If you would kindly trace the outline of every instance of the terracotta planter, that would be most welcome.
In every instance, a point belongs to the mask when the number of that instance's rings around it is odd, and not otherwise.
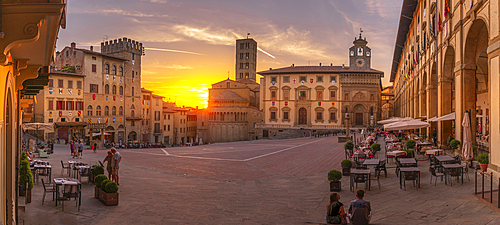
[[[98,199],[99,199],[99,190],[100,190],[96,185],[94,189],[95,198]]]
[[[350,172],[351,168],[342,168],[342,172],[343,176],[350,176]]]
[[[486,172],[488,167],[488,164],[483,164],[479,163],[480,167],[482,171]]]
[[[104,191],[100,189],[99,190],[99,199],[101,202],[107,206],[116,205],[118,205],[119,193],[107,193]]]
[[[32,191],[30,190],[26,190],[26,201],[27,203],[31,203]]]
[[[330,191],[332,192],[336,192],[341,191],[341,181],[337,181],[339,182],[330,182]]]

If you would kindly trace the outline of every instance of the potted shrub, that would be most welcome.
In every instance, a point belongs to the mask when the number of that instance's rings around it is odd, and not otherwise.
[[[447,140],[447,142],[449,146],[450,149],[451,147],[451,143],[454,139],[455,138],[451,135],[450,135]]]
[[[347,160],[343,160],[341,163],[342,170],[342,174],[345,176],[350,176],[350,169],[351,169],[353,165],[351,161],[346,159]]]
[[[453,139],[450,143],[451,148],[455,151],[457,151],[458,148],[459,150],[460,144],[461,144],[459,140]]]
[[[347,150],[349,150],[351,153],[354,148],[354,143],[351,141],[347,141],[344,145],[344,149]]]
[[[375,143],[371,145],[371,150],[372,150],[375,157],[376,157],[377,153],[377,152],[381,150],[381,145],[379,143]]]
[[[407,152],[408,156],[413,157],[414,157],[414,149],[416,145],[416,141],[414,140],[409,140],[407,141],[406,141],[405,145],[406,149],[405,151]]]
[[[113,205],[118,205],[118,201],[119,193],[117,193],[118,189],[119,189],[117,184],[115,182],[111,181],[110,182],[106,182],[102,194],[102,196],[100,196],[100,201],[104,203],[104,204],[108,206]]]
[[[342,178],[342,174],[340,171],[336,170],[331,170],[328,174],[328,180],[330,183],[330,191],[332,192],[337,191],[341,191],[341,184],[340,179]]]
[[[100,185],[101,185],[103,181],[108,179],[104,174],[100,174],[98,175],[94,178],[95,188],[94,192],[95,194],[95,198],[99,199],[99,193]]]
[[[482,171],[487,171],[488,166],[489,162],[489,157],[487,153],[483,153],[481,154],[476,157],[476,159],[478,162]]]
[[[31,203],[31,191],[34,186],[33,182],[33,178],[26,153],[23,151],[21,156],[19,170],[19,177],[20,193],[22,193],[25,197],[26,195],[26,201],[27,203]]]

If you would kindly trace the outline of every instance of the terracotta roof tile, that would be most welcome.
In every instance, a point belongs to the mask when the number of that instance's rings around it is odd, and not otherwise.
[[[212,101],[233,101],[248,102],[248,100],[239,95],[232,91],[225,91],[209,100]]]
[[[378,73],[383,74],[383,72],[378,70],[373,69],[367,70],[349,70],[349,67],[337,66],[295,66],[291,67],[286,67],[282,68],[274,69],[258,72],[258,74],[263,75],[286,73],[340,73]]]

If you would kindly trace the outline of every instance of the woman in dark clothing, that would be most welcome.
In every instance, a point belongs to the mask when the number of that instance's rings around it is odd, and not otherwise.
[[[345,213],[343,205],[339,200],[340,199],[340,195],[336,193],[331,193],[330,196],[330,200],[327,205],[326,207],[327,211],[326,219],[328,224],[341,224],[343,218],[345,222]]]

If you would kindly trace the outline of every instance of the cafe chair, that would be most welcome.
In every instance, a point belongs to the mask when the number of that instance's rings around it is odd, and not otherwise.
[[[61,159],[62,171],[61,169],[61,174],[65,173],[64,172],[64,170],[66,170],[68,174],[68,176],[70,175],[70,171],[71,167],[68,165],[69,166],[65,166],[63,161]]]
[[[404,171],[402,174],[403,177],[404,189],[406,192],[406,181],[412,181],[414,186],[418,188],[418,186],[416,185],[418,177],[418,176],[417,172],[412,172],[414,171],[408,172],[410,171]]]
[[[433,166],[431,166],[430,165],[429,170],[431,173],[430,185],[432,183],[432,179],[433,177],[437,178],[435,180],[435,187],[436,185],[438,176],[439,177],[441,177],[441,183],[445,174],[440,172],[436,172],[436,168]]]
[[[38,182],[38,178],[41,177],[47,177],[47,179],[50,175],[51,170],[48,168],[37,168],[36,171],[36,182]]]
[[[385,177],[387,177],[386,162],[386,160],[380,160],[378,165],[376,166],[375,171],[378,171],[379,175],[383,169],[384,172],[385,174]]]
[[[80,178],[79,180],[81,181],[81,178],[84,177],[88,177],[88,181],[90,184],[91,168],[83,168],[78,171],[79,173],[79,178]]]
[[[450,183],[451,187],[453,183],[453,177],[456,177],[457,179],[458,180],[462,174],[461,175],[462,168],[451,168],[446,170],[445,171],[445,180],[446,178],[446,174],[448,174]]]
[[[368,188],[366,188],[368,180],[367,177],[367,175],[363,174],[354,174],[353,177],[353,183],[355,183],[355,187],[356,186],[354,190],[357,190],[357,187],[358,183],[365,183],[365,190]]]
[[[53,201],[54,201],[56,190],[53,186],[49,183],[46,184],[43,179],[42,177],[41,181],[43,186],[44,191],[42,201],[42,206],[44,203],[44,198],[45,200],[46,193],[52,193],[53,197]],[[48,185],[49,187],[45,186]]]
[[[64,211],[64,202],[67,201],[71,200],[73,197],[75,200],[77,208],[78,206],[78,211],[80,211],[80,206],[78,200],[80,196],[81,192],[80,187],[78,184],[64,184],[66,185],[62,185],[63,192],[61,197],[58,198],[57,201],[62,201],[62,211]]]

